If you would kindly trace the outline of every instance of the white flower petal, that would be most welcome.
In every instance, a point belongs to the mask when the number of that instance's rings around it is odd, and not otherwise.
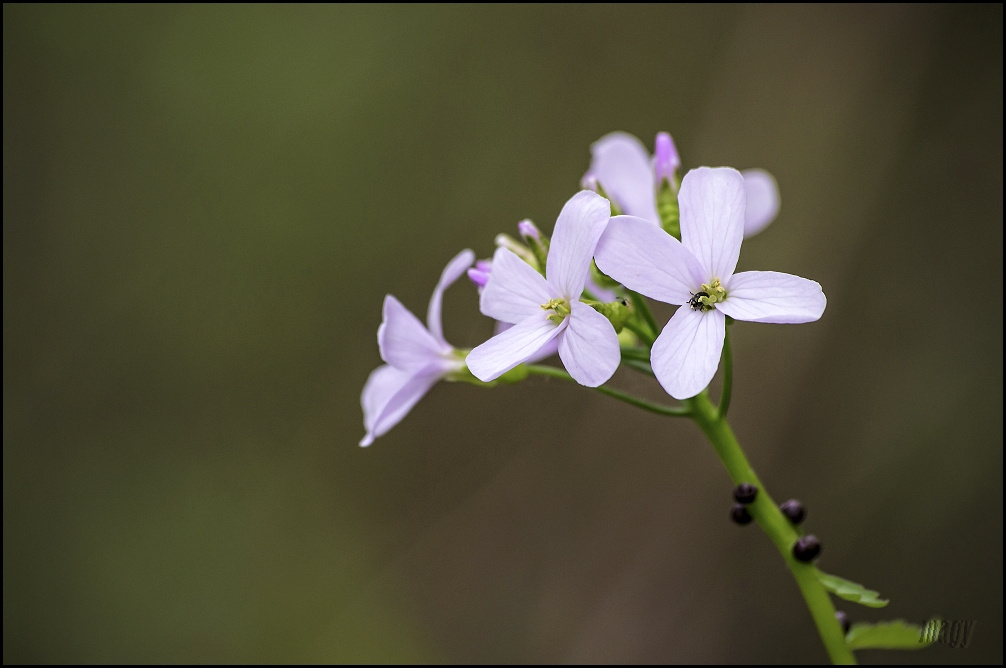
[[[586,282],[591,260],[598,240],[602,234],[610,218],[610,204],[606,199],[591,191],[583,190],[572,197],[564,206],[558,217],[550,243],[545,274],[549,284],[559,291],[561,296],[571,299],[578,299]]]
[[[489,382],[532,357],[553,338],[566,328],[567,318],[559,326],[547,319],[547,314],[539,308],[539,313],[498,334],[471,351],[466,358],[466,364],[473,374],[484,382]]]
[[[559,336],[550,340],[535,353],[525,360],[526,363],[536,363],[558,353]],[[496,320],[494,331],[498,334],[512,328],[515,325]]]
[[[665,390],[673,397],[680,400],[695,396],[708,386],[716,372],[723,346],[725,331],[725,317],[717,310],[702,312],[683,305],[674,314],[654,343],[651,352],[651,365],[657,379]]]
[[[603,137],[591,146],[592,159],[590,172],[598,181],[606,194],[616,203],[623,213],[639,217],[659,225],[660,221],[655,202],[655,181],[649,153],[640,140],[633,136],[622,132],[614,132]]]
[[[383,321],[378,330],[378,342],[382,359],[389,364],[403,370],[414,370],[441,359],[443,355],[451,351],[451,347],[435,339],[421,322],[392,295],[386,295],[383,311]]]
[[[542,275],[512,252],[504,248],[498,248],[494,255],[491,272],[487,283],[480,297],[480,310],[485,315],[501,321],[516,324],[534,315],[543,313],[541,306],[555,297],[548,283]]]
[[[443,292],[453,283],[475,262],[474,252],[466,249],[461,252],[450,261],[442,272],[440,279],[432,294],[429,304],[427,318],[427,325],[430,333],[442,344],[448,345],[443,336],[441,312]]]
[[[595,260],[599,269],[628,288],[656,300],[673,304],[685,304],[704,281],[709,280],[697,259],[679,241],[663,230],[640,218],[629,216],[618,216],[611,219],[595,250]]]
[[[576,300],[573,304],[568,326],[560,338],[558,350],[560,358],[569,374],[580,384],[589,387],[597,387],[610,379],[620,363],[620,353],[617,335],[610,321],[591,307]]]
[[[364,414],[364,425],[367,432],[359,445],[365,447],[396,425],[442,376],[441,370],[434,366],[416,371],[402,371],[387,364],[376,369],[369,377],[362,391],[361,402]]]
[[[753,271],[735,274],[728,282],[726,301],[715,305],[718,310],[735,319],[756,322],[793,324],[817,321],[824,312],[827,301],[820,285],[815,281],[780,272]]]
[[[712,168],[704,167],[692,170],[685,175],[678,195],[682,242],[698,259],[708,275],[707,280],[718,278],[725,282],[735,270],[743,237],[745,213],[745,197],[744,180],[740,173],[731,168]]]
[[[780,198],[777,182],[771,174],[761,169],[752,169],[741,172],[744,179],[746,198],[744,229],[744,237],[747,238],[755,235],[768,226],[777,216],[780,206]]]

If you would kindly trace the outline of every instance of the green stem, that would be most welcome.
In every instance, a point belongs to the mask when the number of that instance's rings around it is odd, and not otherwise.
[[[723,356],[724,372],[718,412],[720,420],[725,419],[730,404],[732,392],[732,357],[730,344],[729,327],[726,327],[724,339]]]
[[[647,401],[612,388],[605,386],[593,388],[606,395],[645,410],[662,415],[676,417],[682,417],[691,415],[691,411],[684,407],[672,407]],[[525,365],[529,374],[553,377],[569,381],[576,382],[567,372],[559,368],[543,365]]]
[[[815,566],[799,561],[792,554],[793,547],[800,535],[779,509],[751,467],[729,425],[704,392],[684,402],[692,411],[691,415],[711,442],[735,484],[746,482],[756,485],[759,491],[755,501],[748,506],[749,512],[777,547],[798,585],[831,660],[834,664],[856,664],[855,657],[846,644],[844,634],[835,614],[835,610],[827,592],[817,579]]]
[[[623,359],[622,363],[626,366],[644,374],[654,377],[654,373],[649,362],[629,359]]]
[[[661,331],[656,322],[646,302],[641,295],[633,291],[628,291],[628,295],[636,312],[642,319],[649,331],[648,335],[641,332],[634,328],[629,328],[647,343],[648,347],[652,345],[656,338],[657,334]]]
[[[649,347],[652,346],[653,342],[655,339],[654,335],[645,326],[640,326],[641,323],[630,321],[624,324],[624,328],[629,330],[632,332]]]
[[[650,349],[637,346],[623,346],[620,347],[620,354],[623,360],[630,359],[641,361],[649,361],[650,357]]]

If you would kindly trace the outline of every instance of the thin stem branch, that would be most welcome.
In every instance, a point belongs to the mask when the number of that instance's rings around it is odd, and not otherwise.
[[[623,346],[620,347],[620,353],[623,360],[628,359],[643,361],[648,361],[650,358],[650,349],[637,346]]]
[[[835,609],[827,592],[817,579],[816,569],[812,564],[799,561],[793,556],[792,548],[801,535],[782,513],[750,465],[729,425],[704,392],[703,393],[684,402],[692,411],[692,416],[710,441],[735,484],[746,482],[758,486],[759,492],[754,502],[748,506],[749,512],[777,547],[798,585],[831,661],[836,664],[856,664],[855,658],[845,641],[845,636],[835,614]]]
[[[649,362],[639,360],[623,359],[623,364],[628,367],[634,370],[652,377],[655,375]]]
[[[729,327],[725,327],[725,332],[723,352],[723,378],[718,413],[720,420],[725,419],[730,404],[732,392],[732,356],[730,342]]]
[[[641,323],[630,321],[623,326],[638,336],[648,347],[651,346],[656,337],[649,331],[645,325],[641,326]]]
[[[634,291],[628,291],[629,297],[637,314],[639,314],[649,331],[648,336],[635,329],[631,330],[645,340],[648,346],[652,346],[660,330],[644,298]]]
[[[655,403],[633,396],[619,390],[605,386],[600,386],[593,389],[608,396],[650,412],[673,417],[683,417],[691,415],[691,411],[684,407],[673,407]],[[576,382],[567,372],[561,369],[545,365],[525,365],[529,374],[553,377],[569,381]]]

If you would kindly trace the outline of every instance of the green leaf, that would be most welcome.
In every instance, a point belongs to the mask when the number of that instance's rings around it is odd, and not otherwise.
[[[858,623],[852,626],[846,637],[846,642],[849,648],[854,650],[867,649],[919,649],[929,646],[932,642],[931,638],[924,636],[923,627],[900,620],[895,620],[890,622],[881,622],[876,624]]]
[[[843,599],[855,602],[868,607],[879,608],[888,606],[889,600],[879,598],[879,592],[867,589],[861,585],[817,570],[817,578],[825,589]]]

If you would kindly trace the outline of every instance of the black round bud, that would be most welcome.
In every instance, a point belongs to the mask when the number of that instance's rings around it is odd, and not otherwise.
[[[794,499],[790,499],[779,506],[781,511],[795,526],[801,524],[805,518],[806,514],[804,507],[800,502]]]
[[[815,559],[821,553],[821,542],[813,535],[808,535],[799,539],[795,544],[793,548],[793,554],[796,559],[803,562],[809,562]]]
[[[745,505],[738,503],[732,506],[730,513],[731,520],[739,525],[745,525],[751,522],[753,518],[749,513]]]
[[[739,484],[734,491],[734,497],[737,502],[743,504],[751,504],[755,499],[758,492],[758,488],[752,484],[748,483]]]
[[[835,612],[836,618],[840,624],[844,634],[848,634],[850,627],[850,623],[849,619],[847,615],[844,611],[839,610]]]

